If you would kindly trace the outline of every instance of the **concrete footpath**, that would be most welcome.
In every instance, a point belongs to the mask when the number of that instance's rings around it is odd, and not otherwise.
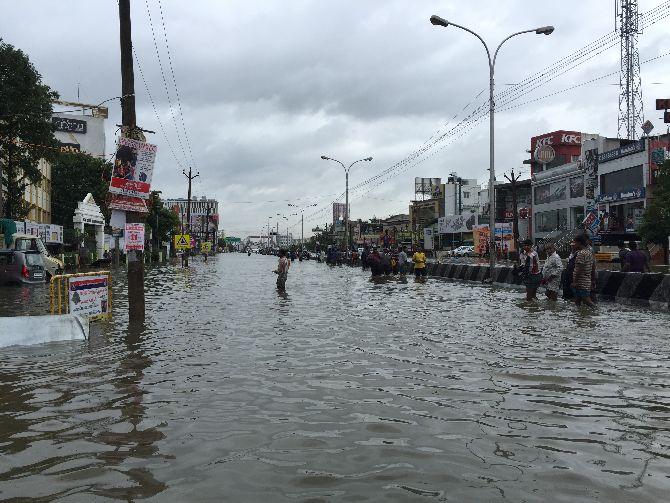
[[[605,301],[611,301],[624,304],[648,307],[657,310],[670,311],[670,275],[659,273],[629,273],[616,271],[598,270],[597,275],[597,290],[598,298]],[[445,263],[427,263],[427,276],[464,281],[483,282],[489,278],[489,265]],[[522,279],[513,274],[511,266],[495,266],[492,283],[499,286],[523,288]]]

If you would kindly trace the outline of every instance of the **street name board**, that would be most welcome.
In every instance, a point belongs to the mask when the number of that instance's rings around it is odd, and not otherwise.
[[[144,251],[144,243],[145,231],[144,224],[140,223],[125,223],[125,251],[127,252],[131,250],[140,251]]]
[[[190,235],[186,234],[182,234],[178,235],[175,235],[175,249],[180,250],[187,250],[191,248],[190,244],[191,240]]]

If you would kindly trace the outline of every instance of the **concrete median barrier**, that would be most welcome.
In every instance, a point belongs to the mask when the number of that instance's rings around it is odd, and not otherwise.
[[[72,315],[47,315],[43,316],[32,316],[0,317],[0,347],[33,345],[57,341],[63,341],[86,340],[89,335],[89,322],[88,318]]]

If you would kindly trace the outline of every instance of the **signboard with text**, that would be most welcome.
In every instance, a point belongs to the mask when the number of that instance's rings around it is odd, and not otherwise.
[[[60,117],[52,117],[52,124],[56,131],[60,131],[73,133],[86,134],[87,132],[87,122],[84,120]]]
[[[70,278],[68,284],[68,291],[69,313],[74,314],[91,317],[101,317],[109,314],[109,277],[105,274],[100,275],[89,275]]]
[[[109,189],[111,193],[148,199],[157,147],[153,145],[133,139],[121,137],[118,143]]]
[[[126,223],[124,235],[125,239],[125,251],[127,252],[132,250],[137,251],[144,251],[144,243],[145,231],[144,224],[140,223]]]

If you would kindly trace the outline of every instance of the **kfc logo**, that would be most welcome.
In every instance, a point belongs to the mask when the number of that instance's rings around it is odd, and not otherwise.
[[[553,138],[554,137],[550,136],[549,137],[541,138],[537,140],[536,147],[551,145],[553,144]]]
[[[561,137],[561,143],[581,144],[581,140],[580,135],[572,134],[563,134]]]

